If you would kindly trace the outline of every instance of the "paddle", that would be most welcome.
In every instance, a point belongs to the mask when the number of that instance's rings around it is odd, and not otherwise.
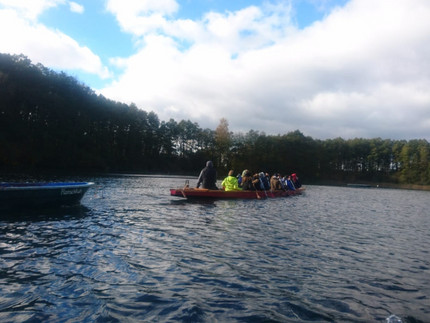
[[[184,198],[188,198],[187,197],[185,193],[184,190],[189,188],[189,180],[186,180],[183,189],[181,189],[181,192]]]
[[[252,183],[256,193],[257,199],[261,199],[261,198],[258,193],[258,190],[256,188],[254,183]]]
[[[268,197],[263,181],[262,183],[262,178],[261,175],[259,180],[260,186],[260,187],[264,192],[267,199]]]
[[[263,188],[266,198],[268,198],[268,196],[266,190]]]

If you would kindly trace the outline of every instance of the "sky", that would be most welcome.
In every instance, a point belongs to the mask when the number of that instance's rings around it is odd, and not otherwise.
[[[345,138],[424,139],[430,141],[430,0],[146,0],[0,0],[0,53],[23,54],[33,61],[56,71],[63,71],[109,99],[129,104],[134,103],[138,108],[156,113],[161,121],[176,120],[191,120],[203,128],[215,129],[222,118],[228,119],[230,132],[243,133],[253,130],[272,135],[283,134],[297,130],[315,139]]]

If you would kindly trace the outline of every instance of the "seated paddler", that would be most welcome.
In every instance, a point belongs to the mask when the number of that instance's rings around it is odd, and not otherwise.
[[[207,161],[206,166],[206,167],[201,170],[197,183],[197,188],[199,188],[201,184],[202,188],[216,190],[218,189],[216,185],[216,181],[217,177],[216,171],[213,165],[212,161]]]
[[[230,170],[227,177],[223,180],[221,185],[225,191],[236,191],[241,190],[239,187],[238,180],[234,175],[233,177],[234,171],[232,170]]]

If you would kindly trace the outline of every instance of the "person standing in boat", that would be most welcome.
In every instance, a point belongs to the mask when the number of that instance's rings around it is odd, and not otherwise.
[[[216,170],[213,165],[212,161],[207,161],[206,166],[206,167],[201,170],[197,183],[197,188],[199,188],[202,184],[202,188],[209,189],[217,190],[218,189],[216,185]]]

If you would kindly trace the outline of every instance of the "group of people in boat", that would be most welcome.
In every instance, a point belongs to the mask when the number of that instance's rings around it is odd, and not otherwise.
[[[302,186],[296,173],[289,175],[282,176],[278,173],[276,173],[271,176],[267,173],[261,172],[252,174],[249,170],[245,169],[241,174],[234,176],[234,171],[230,170],[227,177],[222,182],[222,188],[226,191],[247,190],[258,191],[295,190]],[[207,189],[213,189],[217,190],[216,181],[217,174],[212,162],[213,161],[207,161],[206,166],[200,173],[197,183],[197,188],[201,187]]]

